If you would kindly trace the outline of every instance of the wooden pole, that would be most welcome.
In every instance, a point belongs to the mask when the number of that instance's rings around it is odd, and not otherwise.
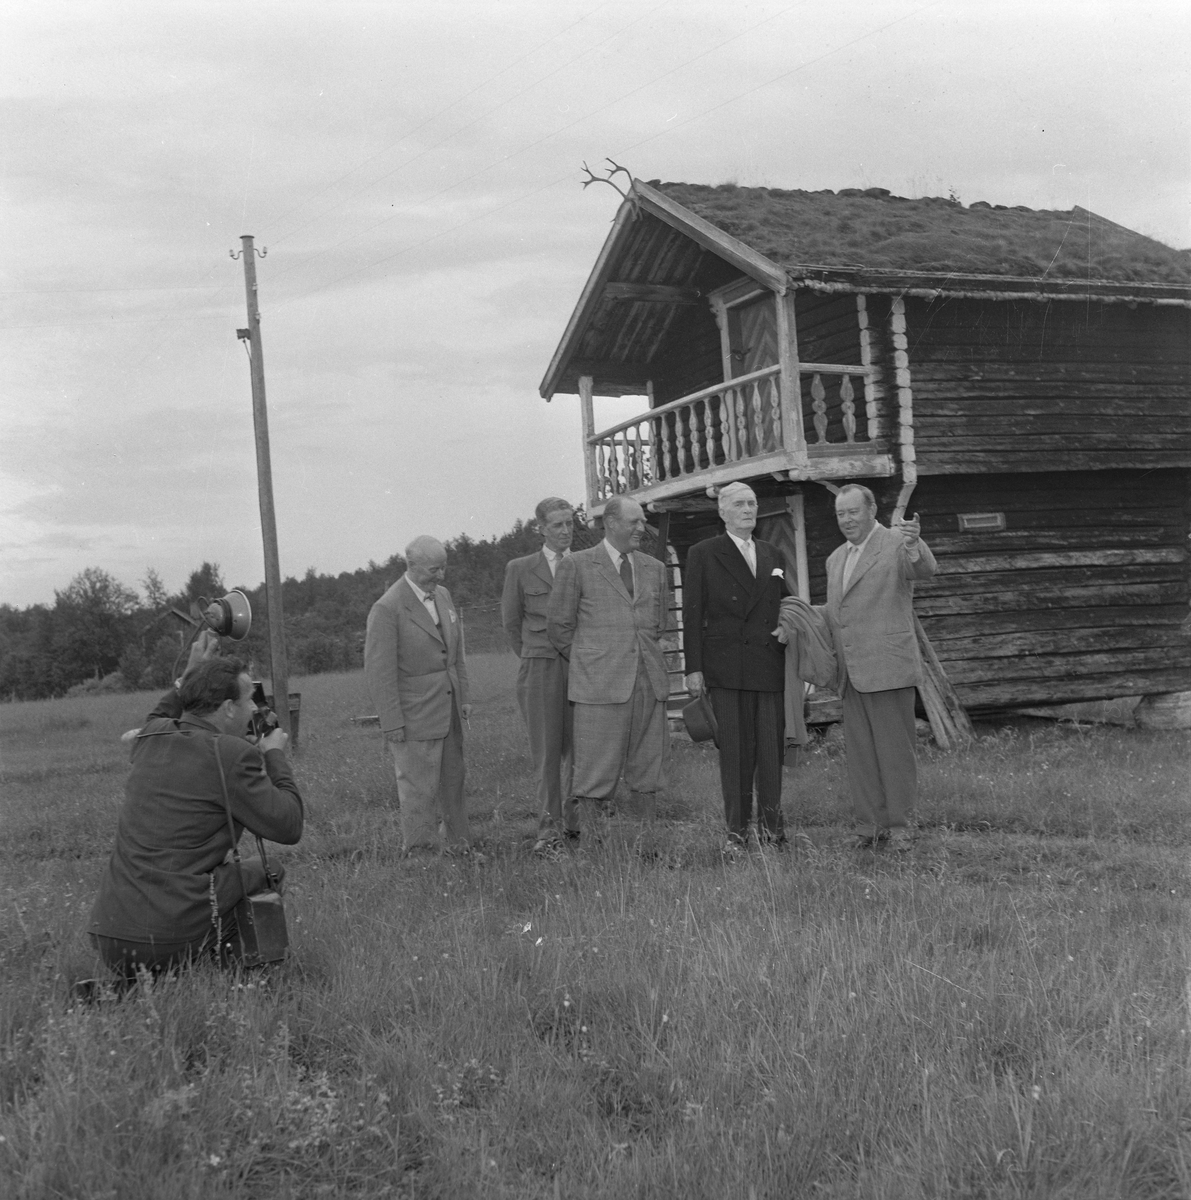
[[[588,441],[594,434],[594,409],[593,402],[594,378],[586,375],[579,378],[579,387],[583,436],[583,447],[587,510],[588,519],[592,517],[594,508],[599,501],[598,495],[599,487],[596,459],[596,448]]]
[[[810,603],[809,567],[805,520],[805,501],[803,493],[799,491],[787,497],[787,506],[794,530],[797,595],[804,601]]]
[[[286,734],[292,736],[288,694],[288,664],[284,632],[280,568],[272,483],[263,358],[253,235],[241,235],[246,294],[251,378],[257,466],[259,502],[264,552],[266,592],[270,639],[271,676],[276,714]]]

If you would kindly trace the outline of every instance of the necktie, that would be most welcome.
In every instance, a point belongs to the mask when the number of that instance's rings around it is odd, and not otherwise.
[[[844,569],[843,580],[843,587],[846,589],[849,583],[860,554],[860,547],[854,544],[850,545]]]
[[[631,598],[634,593],[632,567],[627,554],[621,557],[619,572],[625,587]]]
[[[552,577],[556,574],[556,569],[558,561],[558,557],[551,553],[545,553],[545,557]]]
[[[756,577],[756,562],[755,545],[751,539],[744,544],[744,556],[752,574]]]

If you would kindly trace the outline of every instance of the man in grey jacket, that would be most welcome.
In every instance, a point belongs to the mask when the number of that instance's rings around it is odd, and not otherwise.
[[[917,798],[915,691],[923,670],[912,611],[914,581],[929,579],[937,571],[934,556],[920,537],[919,518],[895,520],[892,530],[878,524],[876,499],[868,488],[851,484],[840,489],[835,502],[836,520],[846,541],[827,558],[827,616],[832,632],[840,673],[846,755],[858,846],[871,847],[885,842],[898,851],[909,847],[908,823]]]
[[[443,849],[439,826],[441,821],[447,850],[467,851],[470,830],[464,805],[463,723],[469,719],[470,709],[462,627],[449,592],[441,585],[445,574],[446,550],[438,540],[423,535],[406,547],[407,572],[373,605],[368,618],[365,643],[365,676],[395,768],[405,853],[418,848]]]

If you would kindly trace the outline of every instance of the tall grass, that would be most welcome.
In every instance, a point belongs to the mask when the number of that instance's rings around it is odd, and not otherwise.
[[[476,656],[468,804],[485,860],[401,860],[393,778],[376,733],[349,720],[369,710],[359,674],[303,680],[302,749],[295,762],[311,818],[302,844],[277,851],[287,861],[293,959],[275,972],[237,975],[204,970],[86,1005],[71,1001],[70,982],[97,969],[80,931],[109,845],[125,767],[117,736],[147,709],[151,696],[3,706],[3,919],[0,923],[0,1193],[13,1196],[820,1197],[1171,1197],[1191,1195],[1191,996],[1186,969],[1187,735],[1021,721],[988,728],[967,754],[923,753],[920,845],[904,859],[848,851],[842,755],[830,738],[787,774],[786,817],[811,837],[811,848],[724,864],[714,756],[688,743],[675,746],[658,859],[645,859],[604,842],[556,863],[533,858],[532,782],[511,693],[512,657]]]

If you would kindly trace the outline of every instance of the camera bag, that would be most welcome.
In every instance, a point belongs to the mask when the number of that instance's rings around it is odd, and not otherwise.
[[[232,854],[240,884],[242,897],[233,910],[236,926],[237,946],[232,956],[243,966],[255,967],[283,960],[288,950],[288,933],[278,877],[269,871],[263,840],[256,834],[256,841],[270,890],[252,895],[246,895],[238,844],[223,767],[216,737],[214,746],[230,835],[232,840]]]

